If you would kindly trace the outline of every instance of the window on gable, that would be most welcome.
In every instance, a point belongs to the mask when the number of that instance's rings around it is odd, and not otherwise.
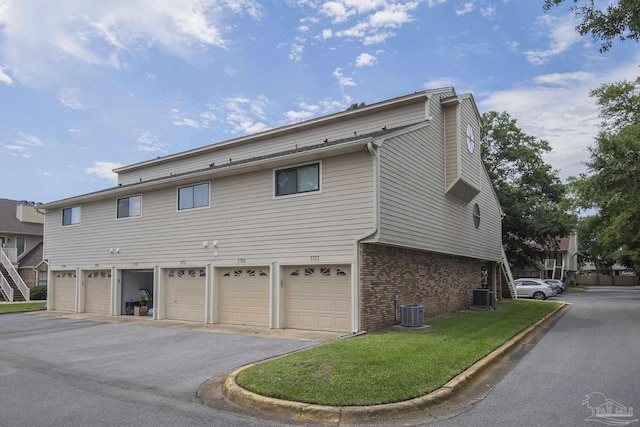
[[[76,207],[64,208],[62,210],[62,225],[64,226],[78,224],[80,223],[80,217],[81,211],[80,206],[74,206]]]
[[[134,196],[122,198],[117,199],[117,218],[121,218],[136,217],[141,215],[141,196],[137,195],[139,196]]]
[[[313,164],[279,170],[275,171],[275,178],[276,182],[275,187],[276,196],[280,196],[318,191],[320,188],[320,168],[318,162]]]
[[[203,183],[190,186],[178,188],[178,209],[183,210],[209,206],[209,183]]]

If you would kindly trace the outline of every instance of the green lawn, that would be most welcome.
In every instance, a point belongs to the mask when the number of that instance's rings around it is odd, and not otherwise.
[[[295,401],[336,406],[369,405],[401,401],[427,394],[439,388],[461,372],[537,320],[557,307],[558,303],[526,300],[498,302],[498,311],[470,311],[457,314],[431,322],[432,328],[427,332],[391,332],[372,334],[341,340],[258,364],[240,373],[237,378],[238,385],[263,395]]]
[[[576,286],[569,286],[567,287],[567,291],[572,292],[582,292],[588,289],[588,287],[583,285],[578,285]]]
[[[9,312],[18,312],[22,311],[31,310],[44,309],[46,305],[46,301],[40,301],[36,302],[22,303],[4,304],[0,304],[0,313]]]

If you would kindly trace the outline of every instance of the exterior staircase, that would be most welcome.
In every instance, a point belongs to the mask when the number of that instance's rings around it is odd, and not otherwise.
[[[517,299],[517,292],[516,292],[514,280],[509,264],[504,248],[502,248],[502,258],[501,267],[503,275],[506,277],[509,290],[512,299]]]
[[[9,285],[13,290],[13,302],[25,301],[25,298],[22,293],[19,289],[15,282],[6,269],[1,263],[0,266],[0,273],[4,278]],[[3,292],[0,287],[0,301],[9,301],[8,296]]]

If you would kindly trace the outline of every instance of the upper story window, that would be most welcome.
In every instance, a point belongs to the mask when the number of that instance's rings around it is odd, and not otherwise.
[[[81,209],[79,205],[74,207],[64,208],[62,210],[62,224],[63,226],[79,224],[80,223]]]
[[[117,218],[124,218],[141,216],[141,196],[140,195],[136,196],[133,196],[122,198],[117,199]]]
[[[17,256],[19,256],[26,251],[26,237],[22,236],[17,236],[16,238],[16,242]]]
[[[316,163],[285,169],[275,170],[275,195],[280,196],[312,192],[320,190],[320,163]]]
[[[190,186],[178,188],[178,209],[183,210],[209,206],[209,183],[203,183]]]

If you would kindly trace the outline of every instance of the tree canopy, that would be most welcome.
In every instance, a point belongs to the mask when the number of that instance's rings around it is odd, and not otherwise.
[[[599,9],[595,4],[594,0],[573,0],[572,11],[582,20],[575,29],[582,35],[591,34],[593,38],[601,42],[600,52],[605,52],[611,49],[614,40],[618,37],[621,41],[628,40],[640,41],[640,0],[619,0],[610,2],[605,9]],[[553,7],[565,2],[565,0],[544,0],[544,10],[548,10]]]
[[[482,115],[481,141],[483,161],[493,183],[505,216],[503,220],[503,242],[508,259],[514,266],[523,267],[541,262],[544,252],[543,247],[553,248],[558,238],[565,236],[574,228],[576,219],[565,196],[567,188],[560,180],[555,170],[542,159],[543,154],[549,152],[551,148],[548,142],[526,134],[517,126],[517,122],[508,113],[491,111]]]

